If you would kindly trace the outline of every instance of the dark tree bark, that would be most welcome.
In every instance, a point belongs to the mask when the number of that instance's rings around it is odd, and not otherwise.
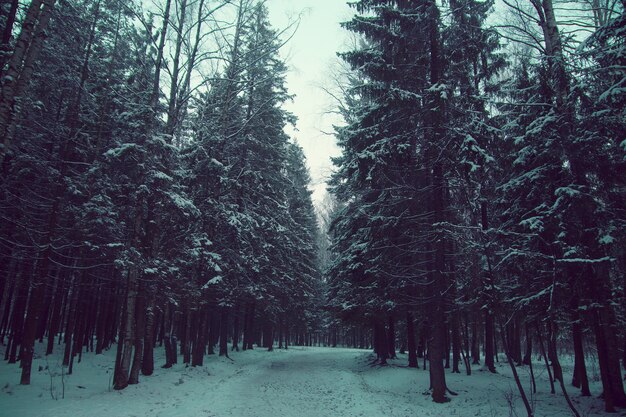
[[[430,327],[428,345],[428,352],[430,379],[433,402],[442,403],[448,401],[446,394],[447,389],[443,362],[446,346],[446,334],[444,296],[446,290],[445,269],[446,264],[445,260],[446,242],[440,231],[435,230],[437,237],[433,250],[432,267],[430,291],[432,298],[429,308],[429,321]],[[431,200],[433,215],[433,223],[437,224],[445,220],[445,182],[442,163],[436,156],[444,138],[443,119],[444,105],[440,92],[431,92],[427,100],[429,109],[426,113],[425,125],[428,136],[427,140],[430,144],[428,163],[432,168],[431,189]],[[428,30],[430,54],[430,84],[434,86],[439,84],[442,75],[441,54],[441,39],[439,30],[440,18],[438,7],[434,1],[429,1],[425,4],[428,15]]]
[[[450,366],[450,351],[451,353],[450,344],[450,332],[449,327],[447,322],[446,321],[445,332],[445,345],[444,364],[444,368],[449,370]]]
[[[215,354],[214,347],[219,338],[219,319],[220,317],[216,314],[214,310],[210,313],[208,336],[208,354],[211,355]]]
[[[155,323],[154,301],[153,296],[149,293],[145,313],[145,334],[143,344],[143,356],[141,364],[141,373],[146,376],[152,375],[154,370],[154,321]]]
[[[31,294],[25,319],[20,356],[20,365],[22,369],[20,384],[25,385],[30,384],[30,378],[37,324],[40,317],[47,281],[52,250],[52,236],[56,229],[57,215],[57,208],[55,205],[52,212],[48,228],[46,241],[47,243],[46,248],[43,252],[31,284]]]
[[[119,390],[126,388],[129,383],[129,374],[131,366],[131,362],[133,355],[133,348],[135,344],[136,334],[136,328],[135,324],[136,318],[136,304],[137,294],[136,267],[133,265],[128,273],[128,290],[125,302],[126,302],[125,314],[119,326],[124,328],[123,338],[117,343],[120,343],[122,350],[119,364],[116,364],[116,372],[114,378],[114,389]]]
[[[239,308],[236,308],[234,312],[233,323],[233,333],[232,346],[231,350],[234,351],[239,351],[239,344],[240,330],[239,326],[240,320],[240,315]]]
[[[592,312],[592,320],[596,341],[597,351],[603,388],[603,396],[605,403],[605,411],[609,412],[613,412],[616,406],[622,406],[623,385],[620,375],[619,359],[615,343],[615,336],[616,332],[614,327],[606,324],[611,322],[610,314],[605,308]],[[617,363],[617,368],[614,367]]]
[[[273,351],[274,337],[273,330],[273,326],[272,322],[268,319],[266,319],[263,328],[263,344],[265,348],[269,351]]]
[[[0,304],[0,314],[2,314],[2,317],[0,321],[0,344],[4,345],[5,341],[4,339],[8,328],[10,309],[12,302],[15,297],[15,284],[13,278],[10,283],[8,281],[7,286],[8,286],[3,293],[3,298]],[[8,275],[13,277],[13,274]]]
[[[208,309],[206,306],[202,306],[199,321],[196,341],[193,347],[192,362],[192,366],[203,366],[203,362],[204,356],[206,349],[206,344],[208,321],[209,320],[208,313]]]
[[[135,316],[136,321],[135,325],[134,346],[134,352],[132,366],[127,384],[135,384],[139,383],[139,374],[143,366],[144,346],[146,319],[146,297],[144,284],[139,283],[135,306],[136,311]]]
[[[413,315],[409,312],[406,313],[407,333],[408,361],[408,366],[414,368],[418,368],[418,362],[416,348],[416,341]]]
[[[118,296],[119,289],[116,285],[109,288],[107,293],[108,299],[107,303],[102,315],[102,340],[98,337],[96,348],[96,354],[101,354],[104,348],[109,348],[114,342],[114,336],[116,332],[116,318],[118,314],[119,307]],[[115,271],[110,271],[111,276],[115,274]]]
[[[538,343],[539,345],[541,354],[544,360],[545,365],[547,370],[551,389],[551,393],[553,394],[555,393],[554,382],[551,369],[548,360],[548,358],[543,340],[541,329],[539,323],[536,322],[536,327]]]
[[[471,349],[472,365],[480,365],[480,348],[479,341],[480,339],[478,325],[478,319],[479,315],[476,311],[473,315],[471,329],[472,327]]]
[[[549,326],[548,347],[548,355],[552,364],[553,372],[555,381],[558,381],[563,394],[570,409],[575,417],[580,417],[579,413],[572,402],[567,392],[564,381],[562,370],[557,353],[557,333],[556,324],[550,322]]]
[[[495,324],[493,314],[490,310],[485,310],[485,365],[490,372],[496,373],[495,365],[494,360],[494,353]]]
[[[176,346],[175,339],[173,336],[174,327],[173,324],[173,318],[174,312],[171,303],[167,303],[165,312],[164,313],[164,319],[163,323],[164,329],[163,333],[164,333],[163,343],[165,351],[165,356],[166,362],[163,366],[163,368],[170,368],[176,361]]]
[[[507,331],[507,342],[509,343],[508,350],[517,366],[521,365],[522,361],[520,344],[519,327],[517,324],[515,319],[511,319],[505,328],[505,331]]]
[[[461,340],[459,319],[459,315],[458,311],[453,311],[451,319],[451,331],[452,353],[452,373],[460,373],[459,364],[461,360]]]
[[[418,341],[417,354],[418,358],[425,358],[426,342],[426,332],[427,330],[425,326],[423,321],[421,322],[420,323],[420,331],[418,337]]]
[[[69,360],[68,375],[71,375],[73,371],[74,358],[82,352],[84,337],[85,327],[87,319],[86,307],[91,304],[89,301],[90,295],[90,283],[87,278],[86,268],[82,270],[78,283],[79,289],[77,292],[77,297],[75,303],[75,312],[73,330],[68,339],[69,355]]]
[[[524,356],[522,362],[525,365],[531,365],[532,361],[532,337],[530,331],[529,325],[527,322],[525,325],[525,334],[526,348]]]
[[[589,387],[589,383],[586,368],[584,353],[582,329],[579,316],[577,311],[574,311],[573,315],[572,332],[574,352],[574,357],[575,361],[574,370],[572,381],[573,386],[581,389],[581,396],[589,396],[591,395]]]
[[[18,284],[19,288],[16,291],[16,297],[14,301],[10,319],[11,327],[11,332],[5,355],[5,360],[9,359],[7,363],[12,364],[17,361],[17,347],[22,344],[22,339],[24,319],[24,315],[28,298],[30,277],[32,273],[32,267],[30,263],[26,263],[22,268],[22,271],[18,279]]]
[[[500,325],[501,329],[501,334],[503,345],[507,359],[509,365],[511,370],[514,377],[515,382],[526,409],[528,417],[534,417],[533,411],[527,396],[523,387],[516,369],[516,367],[511,354],[509,350],[508,342],[506,339],[506,333],[501,323]]]
[[[172,62],[172,68],[170,82],[170,91],[168,101],[168,107],[166,124],[165,129],[165,133],[169,135],[170,141],[174,134],[178,120],[177,119],[177,110],[178,108],[177,103],[179,83],[178,81],[180,70],[180,61],[181,51],[185,36],[184,27],[186,15],[187,0],[181,0],[178,16],[177,34],[175,44],[175,50]],[[191,73],[191,67],[187,70]]]
[[[374,320],[374,344],[375,352],[380,365],[386,365],[389,356],[388,349],[388,343],[387,336],[383,319],[377,316]]]
[[[219,348],[219,356],[224,356],[228,357],[228,336],[229,320],[228,307],[221,307],[220,317]]]
[[[289,322],[287,319],[285,326],[285,338],[284,349],[287,350],[289,346],[290,342]]]
[[[190,364],[191,360],[191,330],[194,325],[195,313],[191,309],[188,301],[184,304],[186,305],[185,309],[184,328],[183,332],[184,338],[181,342],[182,353],[183,357],[183,364]]]
[[[395,349],[395,341],[396,337],[395,326],[395,322],[392,314],[388,314],[388,331],[387,335],[388,345],[388,353],[390,359],[396,359],[397,357]]]
[[[65,366],[69,366],[71,362],[72,342],[75,333],[77,318],[79,301],[82,287],[80,284],[79,278],[76,277],[77,273],[75,271],[68,295],[68,301],[66,307],[66,317],[65,330],[63,336],[63,340],[65,345],[64,350],[64,355],[62,365]]]
[[[128,302],[122,302],[122,307],[120,312],[118,330],[118,341],[117,345],[115,367],[113,379],[114,389],[124,389],[128,384],[128,373],[122,367],[124,344],[126,337],[126,333],[125,318],[127,314]],[[129,288],[127,288],[125,292],[126,298],[128,297]]]
[[[248,316],[246,322],[247,324],[244,330],[244,344],[246,348],[250,350],[253,349],[254,339],[254,331],[255,303],[253,302],[248,304]]]

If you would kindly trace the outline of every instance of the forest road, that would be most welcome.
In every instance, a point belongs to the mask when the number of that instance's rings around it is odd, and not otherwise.
[[[355,359],[362,356],[363,351],[340,349],[306,348],[295,347],[286,352],[276,352],[279,354],[270,354],[256,366],[243,365],[241,369],[243,374],[229,380],[218,389],[225,394],[232,396],[232,416],[290,416],[305,417],[342,416],[346,417],[388,415],[388,410],[384,413],[379,410],[382,405],[379,398],[374,398],[368,386],[360,375],[361,371],[357,365]],[[224,415],[219,412],[216,416]]]

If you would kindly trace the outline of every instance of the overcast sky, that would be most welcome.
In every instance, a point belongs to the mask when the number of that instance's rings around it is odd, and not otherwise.
[[[333,109],[333,102],[329,95],[325,93],[322,87],[333,89],[333,72],[338,66],[336,52],[345,49],[349,33],[340,27],[339,23],[348,20],[354,13],[343,0],[267,0],[271,21],[275,28],[279,30],[300,18],[300,23],[296,32],[280,53],[286,58],[290,71],[287,76],[287,86],[291,94],[297,95],[292,103],[287,103],[286,108],[298,117],[297,132],[290,133],[303,148],[306,155],[313,182],[314,200],[319,201],[323,197],[326,180],[331,168],[330,157],[338,155],[339,151],[335,144],[335,138],[331,135],[333,123],[338,123],[340,119],[327,112]]]

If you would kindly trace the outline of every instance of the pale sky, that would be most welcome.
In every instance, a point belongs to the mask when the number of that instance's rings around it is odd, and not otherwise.
[[[286,108],[298,117],[297,132],[289,132],[302,147],[306,155],[312,179],[313,199],[317,203],[322,199],[326,188],[325,182],[332,167],[329,157],[339,155],[334,136],[330,135],[333,125],[341,122],[337,116],[327,113],[334,108],[333,99],[321,88],[333,89],[333,73],[338,66],[337,51],[346,50],[348,32],[341,28],[339,23],[348,20],[354,13],[343,0],[268,0],[267,5],[270,11],[270,18],[275,29],[280,30],[300,17],[300,23],[294,35],[281,51],[290,70],[287,76],[287,86],[290,93],[297,95],[292,103],[287,103]]]

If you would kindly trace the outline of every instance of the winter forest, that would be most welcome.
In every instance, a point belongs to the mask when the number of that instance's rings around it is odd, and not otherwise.
[[[309,157],[298,141],[298,118],[287,106],[299,100],[286,81],[291,66],[285,50],[306,14],[294,15],[287,25],[277,25],[269,15],[277,0],[1,0],[0,7],[0,343],[0,416],[61,416],[602,416],[626,411],[626,0],[373,0],[301,2],[321,10],[339,2],[349,17],[336,25],[346,36],[346,48],[335,51],[335,72],[319,90],[333,101],[332,141],[336,146],[322,199],[314,196]]]

